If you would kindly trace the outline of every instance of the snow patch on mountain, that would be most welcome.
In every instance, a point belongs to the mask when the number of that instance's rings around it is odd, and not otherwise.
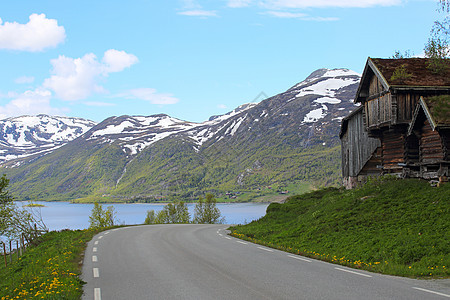
[[[312,123],[316,122],[326,116],[328,109],[329,108],[325,105],[324,104],[321,108],[315,109],[309,112],[304,118],[303,122],[306,123]]]
[[[337,104],[341,103],[341,100],[333,97],[321,97],[313,101],[316,103],[322,104],[326,103],[331,104]]]
[[[33,155],[43,155],[53,151],[82,135],[95,125],[97,124],[92,121],[79,118],[59,117],[44,115],[39,115],[35,116],[24,116],[4,119],[0,121],[0,162],[4,162],[15,159],[27,157]]]
[[[328,78],[308,86],[300,90],[300,91],[296,96],[297,98],[308,95],[318,95],[330,97],[334,97],[336,95],[336,91],[342,88],[352,84],[358,83],[360,79],[344,78]]]

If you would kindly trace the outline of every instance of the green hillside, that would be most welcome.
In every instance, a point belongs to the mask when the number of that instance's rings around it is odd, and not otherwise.
[[[353,267],[389,274],[413,277],[450,277],[450,184],[432,188],[428,182],[417,180],[398,180],[391,178],[383,178],[370,182],[360,189],[350,190],[327,188],[299,196],[290,197],[285,204],[272,203],[268,208],[266,216],[249,224],[231,228],[232,235],[298,254]]]
[[[69,201],[78,199],[82,201],[151,201],[156,199],[169,200],[177,199],[194,200],[203,193],[213,193],[220,198],[228,192],[237,192],[244,194],[236,201],[248,201],[265,196],[264,187],[275,185],[281,187],[299,183],[303,186],[308,184],[311,188],[323,186],[340,185],[340,146],[329,147],[320,145],[304,148],[283,144],[282,140],[273,139],[266,146],[264,138],[250,143],[235,141],[213,146],[197,153],[189,143],[177,138],[168,138],[163,142],[147,148],[131,159],[115,144],[92,144],[76,141],[59,149],[52,154],[41,158],[23,167],[1,169],[11,180],[11,191],[18,200],[62,200]],[[300,191],[292,188],[291,193]]]

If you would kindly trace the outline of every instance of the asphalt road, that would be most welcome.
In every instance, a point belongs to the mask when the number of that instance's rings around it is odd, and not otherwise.
[[[85,253],[82,279],[86,282],[83,299],[107,300],[176,299],[259,299],[341,299],[345,300],[358,299],[405,299],[409,300],[440,299],[450,299],[450,280],[416,280],[376,274],[348,268],[303,257],[264,247],[227,236],[226,231],[227,225],[150,225],[116,229],[97,234],[89,244]]]

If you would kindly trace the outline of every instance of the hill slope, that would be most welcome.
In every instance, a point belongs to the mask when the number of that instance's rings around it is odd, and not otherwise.
[[[19,167],[11,168],[18,161],[11,161],[3,164],[11,181],[11,191],[20,199],[69,200],[91,196],[105,196],[109,199],[147,199],[180,197],[186,199],[196,198],[198,194],[208,191],[220,195],[230,190],[251,192],[256,195],[261,187],[274,184],[285,185],[295,181],[303,181],[318,185],[338,184],[340,180],[340,144],[338,136],[340,120],[356,107],[352,102],[360,77],[354,72],[344,69],[321,69],[312,73],[307,79],[284,92],[258,103],[246,104],[225,115],[213,117],[204,123],[195,123],[179,120],[166,115],[111,117],[98,124],[73,141],[47,155],[30,162],[25,162]]]
[[[387,178],[380,178],[357,190],[346,190],[331,188],[317,191],[299,196],[289,197],[285,204],[270,204],[264,217],[247,225],[232,228],[234,236],[252,240],[295,253],[349,266],[396,275],[409,276],[450,276],[450,237],[448,233],[450,226],[450,183],[438,188],[430,186],[427,181],[411,180],[398,180]]]

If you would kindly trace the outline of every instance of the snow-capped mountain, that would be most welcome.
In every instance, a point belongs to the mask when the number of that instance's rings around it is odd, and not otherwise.
[[[10,172],[12,188],[20,198],[50,197],[67,200],[88,195],[115,195],[119,197],[166,195],[183,192],[193,195],[199,190],[252,187],[273,182],[288,182],[293,180],[320,181],[322,185],[339,181],[339,135],[340,121],[355,108],[353,101],[361,75],[346,69],[320,69],[286,91],[257,103],[245,104],[224,115],[211,117],[207,122],[195,123],[179,120],[166,115],[111,117],[96,125],[88,122],[84,127],[74,131],[69,137],[79,137],[69,142],[61,137],[61,142],[50,140],[40,148],[37,137],[30,143],[32,133],[42,139],[44,134],[38,135],[31,130],[28,135],[13,138],[23,149],[28,143],[38,151],[46,151],[47,155],[32,160],[18,159],[3,163]],[[51,132],[56,140],[57,126],[52,125],[51,129],[40,129],[40,132]],[[52,153],[51,149],[60,146],[59,150]],[[23,164],[17,167],[17,161]]]
[[[302,82],[287,91],[287,93],[293,95],[293,97],[287,101],[291,101],[297,98],[311,95],[317,98],[312,99],[313,105],[316,108],[307,113],[303,120],[304,123],[313,123],[325,117],[328,113],[328,106],[333,105],[338,105],[349,100],[349,101],[353,101],[353,93],[349,93],[352,98],[348,99],[345,94],[348,90],[349,87],[353,87],[359,83],[361,75],[353,71],[346,69],[336,69],[332,70],[324,69],[319,69],[311,74],[311,75]],[[339,108],[344,109],[348,107],[345,105]]]
[[[183,121],[163,114],[145,117],[143,116],[128,116],[112,117],[107,119],[93,128],[83,136],[87,141],[99,143],[115,143],[121,147],[126,154],[130,155],[134,155],[156,142],[169,136],[180,132],[187,131],[191,129],[202,125],[202,124]]]
[[[41,115],[35,116],[24,116],[0,120],[0,162],[31,156],[42,155],[53,151],[78,137],[86,132],[96,124],[95,122],[79,118],[57,117]]]

